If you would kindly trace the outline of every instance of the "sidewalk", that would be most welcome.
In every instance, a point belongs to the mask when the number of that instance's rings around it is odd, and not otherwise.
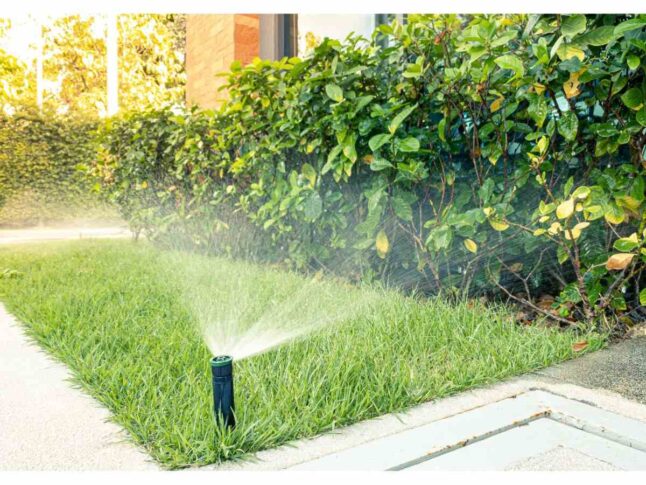
[[[7,244],[27,243],[31,242],[65,240],[95,238],[117,238],[130,237],[131,233],[127,228],[123,227],[109,226],[111,227],[91,227],[85,228],[81,227],[59,228],[40,228],[18,229],[0,229],[0,245]]]
[[[54,360],[26,337],[19,325],[0,303],[0,470],[149,470],[158,468],[146,454],[130,444],[124,431],[118,426],[110,422],[110,412],[69,382],[71,375],[64,365]]]

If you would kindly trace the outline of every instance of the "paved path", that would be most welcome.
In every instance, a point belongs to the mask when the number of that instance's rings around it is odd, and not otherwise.
[[[110,413],[93,399],[69,383],[70,373],[65,366],[53,360],[27,338],[17,323],[0,304],[0,470],[140,470],[157,468],[147,455],[125,441],[126,437],[118,426],[108,421]]]
[[[0,245],[45,241],[65,240],[95,238],[120,238],[132,236],[130,231],[123,227],[111,226],[109,227],[81,228],[77,227],[67,228],[40,228],[18,229],[0,229]]]
[[[537,375],[557,381],[566,382],[594,389],[603,389],[615,392],[626,398],[646,404],[646,337],[639,337],[626,340],[584,357],[586,358],[577,359],[539,371]]]

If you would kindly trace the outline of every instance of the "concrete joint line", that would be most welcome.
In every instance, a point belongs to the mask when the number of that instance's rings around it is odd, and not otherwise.
[[[551,421],[642,452],[646,452],[646,443],[642,440],[646,433],[646,423],[611,412],[589,404],[562,396],[545,389],[534,388],[517,394],[406,430],[397,434],[383,437],[346,450],[335,452],[297,465],[291,469],[315,470],[328,469],[369,469],[402,470],[416,466],[447,454],[546,418]]]

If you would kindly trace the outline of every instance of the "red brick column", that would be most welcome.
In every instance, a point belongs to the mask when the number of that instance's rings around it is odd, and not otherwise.
[[[221,15],[187,15],[186,32],[186,99],[187,105],[196,104],[204,108],[216,108],[226,97],[226,93],[217,89],[226,81],[216,75],[229,69],[230,65],[234,60],[238,60],[245,64],[251,62],[253,58],[259,55],[259,16],[254,14]]]

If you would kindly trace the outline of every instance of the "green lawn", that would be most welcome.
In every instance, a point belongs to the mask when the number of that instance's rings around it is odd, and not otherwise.
[[[318,433],[545,366],[573,357],[572,342],[581,338],[570,332],[516,326],[505,308],[486,307],[472,302],[454,305],[435,299],[422,302],[391,291],[353,288],[336,281],[310,281],[298,275],[264,267],[195,255],[157,250],[146,244],[121,241],[87,241],[0,248],[0,274],[7,269],[21,271],[21,276],[0,278],[0,298],[39,343],[71,368],[81,386],[112,410],[115,421],[125,427],[134,439],[162,464],[171,468],[214,463]],[[316,314],[321,314],[321,329],[293,342],[235,363],[237,427],[232,432],[215,427],[211,407],[209,353],[198,331],[199,322],[220,317],[247,327],[268,314],[279,324],[295,328],[300,314],[307,327]],[[603,338],[589,335],[588,352],[603,346]],[[335,319],[346,320],[333,326]]]

